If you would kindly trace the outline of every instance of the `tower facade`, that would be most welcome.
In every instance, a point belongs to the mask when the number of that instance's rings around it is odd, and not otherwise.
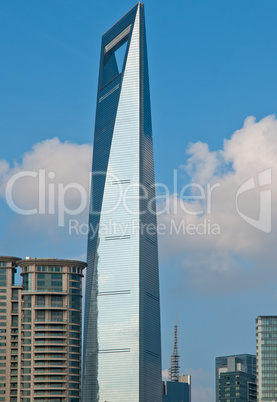
[[[143,4],[139,3],[103,35],[102,40],[94,141],[88,245],[88,265],[86,281],[82,402],[110,401],[117,402],[160,402],[162,398],[159,286],[153,154],[148,72]]]

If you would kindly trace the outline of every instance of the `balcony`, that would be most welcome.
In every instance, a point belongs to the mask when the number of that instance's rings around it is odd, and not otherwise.
[[[54,304],[48,305],[41,304],[37,304],[36,306],[35,304],[35,308],[40,309],[38,308],[45,309],[50,309],[54,308],[63,309],[67,309],[67,305]]]
[[[52,368],[49,370],[50,369],[41,368],[37,368],[34,373],[36,377],[37,374],[41,376],[42,375],[50,376],[51,375],[61,374],[62,376],[66,376],[67,374],[66,370],[57,368]]]
[[[65,323],[69,322],[67,320],[53,319],[49,320],[49,319],[38,318],[40,319],[35,319],[35,322],[46,323],[55,323],[53,322],[61,323]]]
[[[22,294],[27,293],[46,293],[44,294],[52,293],[56,293],[54,294],[60,293],[65,294],[69,292],[65,290],[59,290],[51,288],[47,288],[45,289],[33,289],[29,290],[29,289],[24,290],[23,288],[22,293]]]
[[[41,354],[41,356],[40,356],[36,354],[34,358],[37,361],[39,361],[39,359],[53,360],[56,359],[62,360],[66,360],[68,358],[64,355],[66,354],[66,350],[63,354],[61,353],[57,354],[54,350],[52,353],[54,354],[49,354],[49,352],[48,350],[46,354]],[[55,356],[52,355],[55,354]]]
[[[38,337],[44,337],[45,339],[45,340],[49,342],[50,339],[58,337],[60,339],[67,339],[67,334],[65,333],[61,334],[57,333],[55,335],[51,334],[46,334],[43,332],[39,333],[35,333],[35,338]]]
[[[53,325],[36,324],[35,326],[35,330],[51,330],[55,329],[60,330],[66,330],[66,326],[67,322],[62,323],[56,322],[55,323],[51,322]]]
[[[43,383],[39,384],[34,384],[34,388],[43,388],[47,387],[48,389],[51,388],[55,388],[66,389],[66,384],[62,384],[56,383],[58,384],[52,383],[50,384],[46,383]]]
[[[47,367],[55,366],[59,366],[66,369],[67,363],[66,359],[65,359],[61,361],[51,361],[53,360],[48,361],[42,360],[44,361],[36,361],[34,362],[34,366],[35,368],[40,366]]]
[[[11,356],[11,361],[14,362],[18,362],[18,354],[14,356],[12,354]]]
[[[40,374],[39,378],[34,377],[34,382],[40,382],[44,381],[46,383],[58,381],[61,382],[67,382],[67,377],[66,373],[62,376],[63,375],[56,376],[50,375],[48,372],[47,375],[43,376],[43,378]],[[57,377],[58,378],[53,378],[53,377]]]
[[[48,397],[46,398],[52,397],[52,398],[56,396],[61,396],[66,395],[66,391],[60,390],[52,390],[42,391],[36,390],[35,393],[35,398],[37,394],[38,395],[43,396],[44,398]]]

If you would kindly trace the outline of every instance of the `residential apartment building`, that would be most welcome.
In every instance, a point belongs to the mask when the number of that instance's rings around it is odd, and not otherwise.
[[[1,359],[2,354],[0,351],[0,362],[6,370],[5,380],[0,377],[0,390],[4,392],[0,395],[0,400],[14,402],[79,402],[81,398],[81,328],[82,270],[86,267],[86,263],[73,260],[43,259],[30,259],[22,260],[12,257],[0,257],[0,286],[0,295],[6,297],[1,299],[6,305],[6,313],[0,321],[4,323],[1,327],[1,345],[0,350],[5,347],[5,358]],[[15,285],[14,281],[16,266],[21,267],[22,285]]]

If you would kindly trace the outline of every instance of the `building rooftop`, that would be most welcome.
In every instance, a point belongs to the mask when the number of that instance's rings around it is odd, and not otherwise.
[[[20,266],[27,264],[34,264],[39,265],[37,264],[52,265],[68,265],[72,266],[77,265],[81,267],[81,268],[85,268],[87,267],[87,263],[83,261],[75,260],[60,259],[54,258],[29,258],[25,259],[18,259],[16,263]]]

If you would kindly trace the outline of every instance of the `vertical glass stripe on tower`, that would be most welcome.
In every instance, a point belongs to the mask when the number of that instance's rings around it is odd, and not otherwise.
[[[152,133],[146,43],[143,5],[139,3],[103,36],[102,42],[94,142],[90,213],[89,220],[90,228],[88,240],[88,264],[86,284],[82,402],[160,402],[162,397],[159,288],[155,200]],[[151,211],[148,207],[151,199]]]

